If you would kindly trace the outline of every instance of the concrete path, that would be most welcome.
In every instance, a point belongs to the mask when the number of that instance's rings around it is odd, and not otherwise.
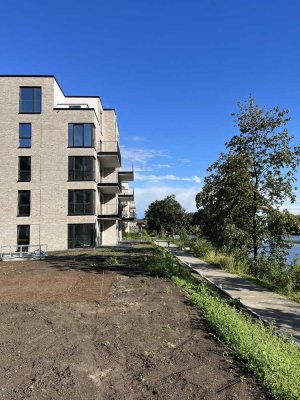
[[[300,345],[300,304],[289,300],[282,296],[268,290],[248,280],[215,267],[195,257],[188,253],[178,250],[178,248],[172,246],[167,249],[180,260],[190,266],[193,270],[219,287],[232,297],[240,300],[243,305],[262,319],[268,322],[274,321],[276,327],[280,330],[292,334]],[[156,242],[163,247],[168,247],[168,242]]]

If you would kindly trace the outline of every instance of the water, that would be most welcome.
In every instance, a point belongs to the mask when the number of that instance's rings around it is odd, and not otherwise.
[[[289,253],[288,258],[287,258],[289,262],[293,260],[293,258],[298,254],[300,257],[300,235],[294,235],[290,237],[293,242],[293,246],[290,250]]]

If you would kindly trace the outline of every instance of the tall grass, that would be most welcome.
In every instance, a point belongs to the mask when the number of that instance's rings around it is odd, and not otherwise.
[[[173,282],[186,289],[192,303],[198,308],[202,310],[203,314],[219,337],[224,342],[237,354],[245,361],[249,369],[253,371],[261,381],[272,393],[275,399],[286,400],[300,400],[300,351],[290,342],[282,339],[275,333],[272,327],[266,327],[260,322],[253,322],[240,312],[213,293],[206,285],[194,285],[181,278],[173,277]]]
[[[278,336],[271,327],[266,327],[260,322],[255,321],[244,314],[217,293],[205,282],[200,283],[193,278],[189,270],[180,263],[175,257],[161,249],[154,248],[152,256],[143,258],[144,266],[156,276],[161,276],[172,279],[175,284],[185,289],[191,302],[202,311],[204,316],[221,340],[225,343],[237,354],[272,393],[276,400],[300,400],[300,350],[294,346],[292,342]]]
[[[140,230],[142,231],[134,232],[125,232],[123,235],[123,239],[126,240],[142,240],[149,241],[152,239],[146,230]]]
[[[283,270],[281,266],[271,259],[261,258],[257,274],[253,275],[251,268],[251,262],[246,259],[241,259],[231,254],[227,254],[224,252],[217,251],[209,242],[202,238],[200,238],[190,243],[190,250],[192,254],[211,264],[221,268],[228,272],[237,274],[253,280],[263,286],[271,290],[284,295],[295,301],[300,302],[300,265],[294,262],[289,265]]]

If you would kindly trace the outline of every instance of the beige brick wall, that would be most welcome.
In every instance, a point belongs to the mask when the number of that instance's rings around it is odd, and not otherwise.
[[[15,244],[17,240],[17,225],[25,224],[30,226],[30,244],[46,243],[49,250],[61,250],[67,248],[67,224],[72,223],[95,223],[97,227],[97,216],[68,216],[68,189],[94,189],[98,213],[99,207],[99,196],[96,182],[68,182],[68,155],[85,155],[94,156],[97,161],[95,165],[99,166],[96,149],[90,148],[68,148],[68,123],[95,123],[96,142],[100,141],[101,131],[106,140],[114,140],[115,134],[115,113],[110,111],[104,113],[108,115],[102,130],[99,122],[101,119],[99,114],[102,110],[100,101],[95,114],[94,109],[74,110],[56,110],[52,108],[55,103],[54,92],[61,102],[62,97],[53,78],[49,77],[0,77],[0,183],[1,187],[0,196],[0,245],[7,244]],[[19,114],[19,86],[42,86],[42,114]],[[31,215],[27,217],[17,217],[18,190],[31,190]],[[18,156],[31,156],[31,182],[18,182]],[[19,142],[19,125],[23,122],[32,123],[32,147],[28,149],[18,148]],[[117,240],[117,234],[116,223],[108,223],[103,235],[105,244],[115,244]],[[100,179],[99,170],[97,167],[97,183]],[[112,197],[109,202],[117,201],[116,196]]]

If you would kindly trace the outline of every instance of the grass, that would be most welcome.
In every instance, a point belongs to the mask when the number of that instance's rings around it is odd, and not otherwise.
[[[118,257],[114,256],[112,256],[108,258],[107,263],[109,265],[119,265],[119,261]]]
[[[187,269],[179,263],[177,259],[170,254],[159,248],[154,248],[152,256],[144,257],[144,265],[153,275],[169,278],[177,285],[184,289],[192,303],[201,310],[204,316],[219,338],[239,356],[272,394],[276,400],[300,400],[300,350],[287,338],[283,338],[277,335],[272,326],[268,327],[244,314],[231,302],[223,298],[205,282],[199,284]]]
[[[289,271],[281,271],[278,265],[269,260],[263,260],[260,270],[260,276],[256,276],[251,273],[250,265],[247,260],[242,261],[237,259],[233,256],[215,250],[211,244],[204,239],[201,238],[191,243],[190,252],[195,256],[200,258],[206,262],[222,269],[230,273],[233,273],[248,279],[266,288],[279,294],[283,295],[292,300],[300,303],[300,293],[299,289],[300,283],[300,266],[295,264],[290,266]]]

